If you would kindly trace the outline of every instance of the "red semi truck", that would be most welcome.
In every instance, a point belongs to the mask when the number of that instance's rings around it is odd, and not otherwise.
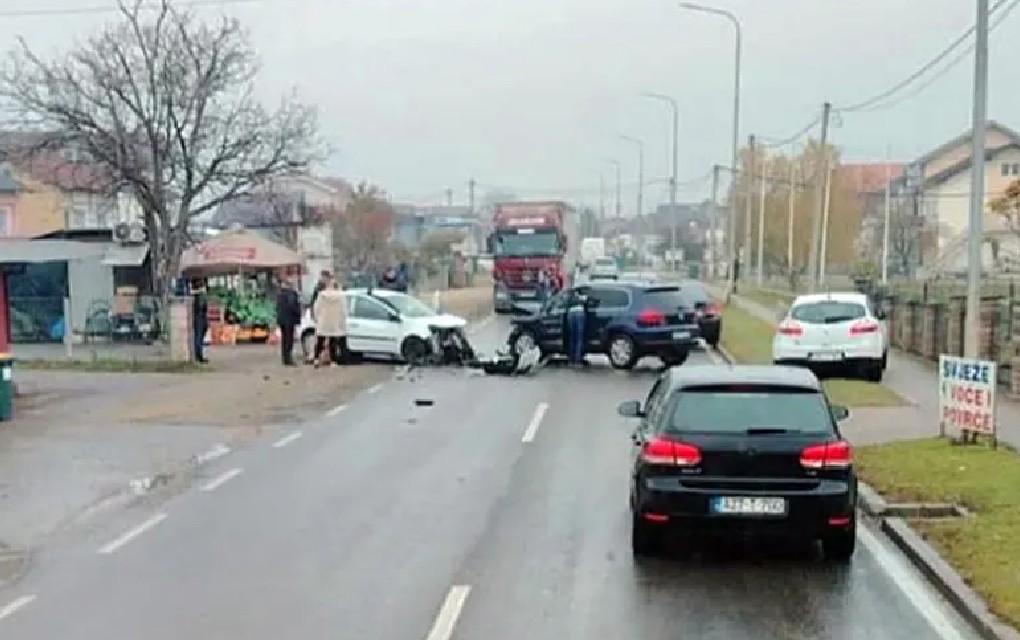
[[[532,309],[540,304],[538,284],[540,272],[544,269],[550,272],[557,287],[561,289],[571,285],[578,257],[577,217],[574,208],[566,202],[556,201],[537,202],[511,202],[496,205],[493,220],[493,231],[488,240],[488,248],[493,257],[494,293],[494,307],[497,312],[508,312],[517,309]]]

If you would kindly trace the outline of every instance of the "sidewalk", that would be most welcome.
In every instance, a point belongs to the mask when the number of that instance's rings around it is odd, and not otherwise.
[[[894,349],[890,351],[888,367],[882,384],[903,397],[919,415],[919,425],[930,425],[930,436],[937,436],[939,406],[938,379],[936,371],[927,364],[912,356]],[[998,440],[1020,451],[1020,404],[1005,397],[1000,393],[997,404],[997,418]],[[739,295],[731,295],[731,302],[752,315],[772,325],[776,325],[778,310]],[[722,299],[722,291],[716,287],[710,287],[713,292]],[[857,416],[864,417],[858,409]],[[878,413],[874,419],[880,419]]]

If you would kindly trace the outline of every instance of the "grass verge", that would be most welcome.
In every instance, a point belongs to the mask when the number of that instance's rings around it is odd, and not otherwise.
[[[775,330],[771,324],[745,311],[734,304],[725,306],[723,314],[723,329],[721,341],[723,348],[738,362],[749,364],[770,364],[772,360],[772,338]],[[837,379],[826,379],[823,384],[832,403],[853,407],[884,407],[901,406],[905,404],[904,400],[894,392],[883,385],[859,380]]]
[[[794,299],[796,294],[780,292],[779,291],[750,288],[739,290],[739,295],[755,301],[771,308],[782,309],[787,309]]]
[[[62,359],[56,360],[34,359],[19,359],[15,361],[15,369],[34,370],[95,372],[116,373],[191,373],[210,370],[210,366],[194,362],[179,362],[162,360],[121,359],[113,358],[94,358],[90,359]]]
[[[934,520],[914,521],[910,524],[928,540],[974,589],[986,599],[992,611],[1015,627],[1020,627],[1020,490],[1020,456],[1005,449],[993,450],[984,445],[968,446],[953,446],[946,440],[929,439],[863,447],[855,451],[856,465],[863,479],[891,501],[930,502],[948,502],[965,506],[975,514],[971,517]]]

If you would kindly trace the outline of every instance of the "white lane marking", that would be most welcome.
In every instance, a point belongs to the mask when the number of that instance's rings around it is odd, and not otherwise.
[[[529,443],[533,441],[541,424],[548,407],[548,403],[542,402],[537,405],[533,415],[522,437],[522,442]]]
[[[373,394],[379,391],[383,388],[384,384],[383,383],[379,383],[367,389],[366,393],[371,394]]]
[[[206,492],[211,492],[218,488],[242,473],[242,468],[234,468],[225,472],[212,480],[202,487],[201,486],[201,491]]]
[[[942,640],[964,640],[964,636],[959,632],[951,618],[945,615],[942,605],[923,584],[904,559],[888,550],[867,527],[860,526],[857,531],[858,538],[875,558],[878,566],[882,568]]]
[[[450,640],[471,589],[469,585],[455,585],[450,590],[439,611],[426,640]]]
[[[328,411],[325,415],[328,417],[334,417],[345,410],[348,406],[345,404],[340,404],[333,408]]]
[[[123,535],[104,546],[99,549],[98,553],[107,555],[113,553],[147,531],[155,527],[167,517],[165,513],[161,513],[153,516],[134,528],[128,531]]]
[[[200,465],[205,464],[224,456],[230,453],[232,449],[221,443],[215,445],[205,452],[198,454],[195,458],[196,463]]]
[[[303,435],[301,431],[295,431],[285,436],[274,442],[272,446],[275,448],[280,448],[284,447],[298,439]]]
[[[712,348],[707,345],[704,349],[704,353],[706,353],[708,357],[714,365],[722,365],[726,364],[725,360]]]
[[[36,595],[26,595],[18,598],[9,603],[0,609],[0,620],[8,618],[21,609],[28,605],[36,599]]]
[[[495,315],[489,315],[471,325],[469,329],[469,334],[475,334],[483,329],[489,325],[495,319]]]

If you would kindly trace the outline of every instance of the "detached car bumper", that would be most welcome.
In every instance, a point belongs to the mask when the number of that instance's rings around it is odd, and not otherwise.
[[[850,526],[855,511],[856,491],[853,482],[824,480],[813,487],[800,490],[758,490],[686,486],[679,478],[649,478],[637,494],[636,512],[646,519],[676,528],[678,533],[703,534],[748,534],[777,535],[792,537],[816,537],[827,532]],[[779,498],[784,501],[785,510],[783,514],[769,515],[719,514],[712,505],[721,497]]]

